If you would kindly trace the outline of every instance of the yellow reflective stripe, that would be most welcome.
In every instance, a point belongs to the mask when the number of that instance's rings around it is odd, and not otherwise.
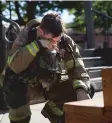
[[[63,115],[63,111],[61,110],[60,109],[53,101],[47,101],[49,102],[45,105],[47,106],[48,106],[48,107],[52,112],[54,114],[58,116],[62,116]]]
[[[35,53],[34,53],[29,45],[26,46],[30,52],[33,56],[36,56]]]
[[[30,52],[33,56],[36,56],[36,54],[39,50],[38,46],[37,48],[36,42],[32,42],[31,44],[27,45],[26,46]]]
[[[15,109],[13,109],[9,107],[9,119],[16,122],[22,120],[31,115],[31,111],[29,105],[27,104],[25,105],[23,105]]]
[[[19,118],[14,118],[9,115],[9,119],[13,121],[18,121],[22,120],[31,115],[31,113],[27,113],[27,115]]]
[[[74,89],[80,87],[82,87],[87,88],[86,84],[81,80],[75,80],[73,83],[73,87]]]
[[[79,81],[81,80],[75,80],[73,83],[73,87],[76,88],[77,87],[81,87],[79,86],[83,84]]]
[[[8,61],[7,62],[9,65],[19,50],[17,50],[13,55],[9,56],[8,57]]]
[[[38,49],[36,44],[33,42],[32,43],[32,44],[36,51],[40,50]]]
[[[8,60],[7,63],[10,64],[13,58],[12,56],[8,56]]]

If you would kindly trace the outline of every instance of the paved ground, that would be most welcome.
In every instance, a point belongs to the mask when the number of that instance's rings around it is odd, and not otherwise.
[[[42,104],[31,105],[31,109],[32,113],[31,122],[29,123],[51,123],[47,120],[49,119],[44,118],[41,114],[41,112],[40,114],[42,107],[43,109],[44,103],[40,103]],[[9,123],[8,114],[9,113],[3,112],[5,111],[0,111],[0,123]],[[102,97],[103,99],[103,95],[102,92],[99,92],[95,94],[94,98]]]

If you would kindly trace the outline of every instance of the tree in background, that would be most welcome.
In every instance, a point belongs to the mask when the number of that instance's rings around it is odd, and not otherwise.
[[[63,9],[67,9],[69,10],[75,8],[73,7],[78,5],[78,3],[74,1],[70,1],[73,3],[71,5],[70,2],[66,1],[31,1],[33,2],[28,1],[22,2],[24,1],[20,2],[22,1],[10,1],[11,8],[12,14],[13,17],[14,15],[17,19],[16,22],[17,22],[21,25],[23,25],[29,21],[30,20],[35,18],[39,18],[38,17],[43,15],[43,14],[49,10],[62,11]],[[6,16],[9,10],[9,2],[4,2],[2,6],[2,11],[7,11]]]
[[[77,30],[81,31],[85,31],[86,29],[85,25],[85,21],[83,20],[85,20],[84,7],[84,2],[80,2],[80,4],[79,2],[80,6],[76,8],[75,9],[74,14],[76,18],[75,18],[73,23],[72,24],[68,24],[69,28],[70,26],[75,28]],[[103,14],[108,15],[112,17],[112,11],[111,13],[112,9],[112,1],[93,1],[93,9],[94,9],[102,13]],[[101,16],[101,15],[94,12],[93,11],[94,27],[97,28],[103,28],[104,30],[105,26],[105,23],[107,23],[107,30],[112,27],[112,20],[108,18],[104,18],[104,16]]]
[[[37,18],[40,16],[44,16],[42,15],[49,10],[53,10],[62,12],[65,8],[66,9],[70,12],[69,13],[74,15],[75,17],[74,22],[66,25],[68,27],[74,27],[75,29],[76,30],[81,31],[85,31],[85,22],[84,5],[84,1],[14,1],[10,1],[11,8],[11,12],[13,17],[16,17],[16,20],[15,20],[18,24],[23,25],[28,22],[28,21],[32,19]],[[111,14],[112,8],[112,2],[110,1],[93,1],[93,8],[101,12],[107,13],[108,15],[112,16],[112,12]],[[104,18],[100,16],[99,15],[94,13],[94,20],[95,28],[99,28],[104,27]],[[2,5],[2,11],[6,11],[6,14],[3,15],[7,15],[9,11],[9,2],[3,2]],[[111,21],[112,20],[108,19],[108,27],[111,27]]]

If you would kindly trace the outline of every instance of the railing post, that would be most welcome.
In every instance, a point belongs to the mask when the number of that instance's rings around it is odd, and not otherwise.
[[[85,20],[86,26],[87,40],[87,48],[95,48],[95,37],[94,28],[93,17],[91,9],[92,7],[92,1],[86,1],[84,2],[85,12]]]
[[[2,32],[3,34],[2,30],[2,26],[3,28],[2,23],[2,19],[0,19],[0,75],[2,71],[3,71],[5,63],[6,58],[5,57],[5,51],[6,53],[5,49],[6,51],[5,44],[5,43],[2,37]],[[0,14],[2,14],[2,8],[1,10],[2,6],[2,2],[0,0]]]

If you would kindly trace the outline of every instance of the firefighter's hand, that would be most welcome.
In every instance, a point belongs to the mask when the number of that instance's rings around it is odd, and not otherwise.
[[[76,91],[77,101],[89,99],[91,99],[89,93],[83,88],[77,88]]]
[[[42,47],[47,48],[49,50],[58,50],[57,45],[57,43],[55,43],[49,40],[42,39],[38,41],[41,43]]]

